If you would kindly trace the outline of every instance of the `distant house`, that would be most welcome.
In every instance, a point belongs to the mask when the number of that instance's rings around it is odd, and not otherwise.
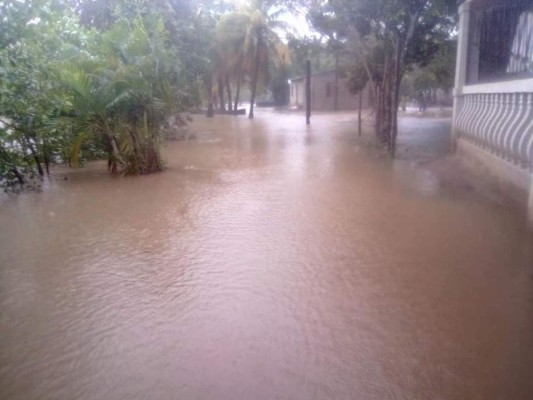
[[[359,96],[350,94],[343,80],[339,76],[337,83],[337,91],[335,83],[335,70],[312,74],[311,81],[311,109],[314,111],[346,111],[358,109],[359,103]],[[305,76],[292,79],[290,85],[290,106],[302,109],[306,107],[306,97],[305,92],[306,80]],[[363,108],[368,108],[371,103],[368,87],[363,92]]]
[[[462,153],[480,160],[504,181],[510,183],[524,194],[523,199],[528,199],[529,220],[533,226],[533,0],[464,0],[459,9],[460,19],[455,89],[454,90],[453,144]]]

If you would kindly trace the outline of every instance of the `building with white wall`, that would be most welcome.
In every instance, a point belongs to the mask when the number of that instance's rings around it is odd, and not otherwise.
[[[460,16],[458,50],[454,96],[453,128],[452,137],[454,147],[460,152],[481,161],[502,180],[510,183],[524,194],[524,199],[528,198],[529,222],[533,228],[533,0],[464,0],[459,9]]]
[[[335,70],[313,73],[311,79],[311,109],[314,111],[346,111],[357,110],[359,106],[359,96],[350,93],[343,80],[339,77],[335,78]],[[306,96],[305,92],[306,86],[306,77],[299,77],[291,80],[290,87],[290,106],[300,109],[304,109],[306,105]],[[366,108],[370,107],[371,102],[369,90],[366,87],[363,91],[362,108]]]

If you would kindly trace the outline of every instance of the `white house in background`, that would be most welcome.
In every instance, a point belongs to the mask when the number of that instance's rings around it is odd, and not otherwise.
[[[480,160],[503,181],[508,182],[522,193],[528,208],[528,220],[533,228],[533,0],[464,0],[459,9],[460,16],[458,50],[454,96],[453,128],[452,135],[454,147],[460,152]]]

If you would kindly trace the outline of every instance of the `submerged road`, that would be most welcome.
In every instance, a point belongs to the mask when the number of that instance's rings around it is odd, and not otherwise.
[[[69,179],[52,181],[42,192],[0,197],[0,398],[14,400],[57,399],[231,399],[484,399],[533,399],[533,249],[519,217],[501,206],[444,191],[435,180],[406,165],[368,156],[355,142],[353,117],[347,114],[314,116],[311,129],[304,126],[302,116],[259,111],[254,121],[238,117],[197,118],[191,129],[199,132],[196,140],[167,143],[164,149],[169,168],[164,173],[138,177],[116,178],[107,175],[104,163],[95,163],[82,170],[66,172]],[[418,122],[405,122],[400,141],[413,141]],[[446,121],[423,121],[440,134],[443,144]]]

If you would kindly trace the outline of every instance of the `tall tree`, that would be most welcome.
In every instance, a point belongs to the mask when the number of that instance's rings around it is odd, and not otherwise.
[[[230,81],[234,82],[236,90],[234,99],[231,98],[230,93],[228,93],[228,102],[233,101],[233,109],[237,110],[240,99],[240,94],[241,88],[244,78],[250,71],[251,60],[253,56],[250,48],[245,48],[246,37],[250,16],[243,12],[236,11],[223,15],[220,19],[216,27],[217,59],[221,66],[215,65],[215,70],[223,70],[226,74],[226,78]]]
[[[250,103],[249,118],[253,120],[254,114],[254,107],[259,81],[262,74],[265,79],[268,77],[268,67],[270,62],[286,63],[290,62],[290,54],[287,46],[282,42],[277,33],[278,29],[286,29],[286,24],[276,18],[286,10],[280,6],[284,3],[280,1],[270,1],[252,0],[248,7],[248,12],[250,16],[244,47],[246,52],[254,51],[253,65],[251,71],[251,96]],[[287,5],[291,4],[290,0]]]

